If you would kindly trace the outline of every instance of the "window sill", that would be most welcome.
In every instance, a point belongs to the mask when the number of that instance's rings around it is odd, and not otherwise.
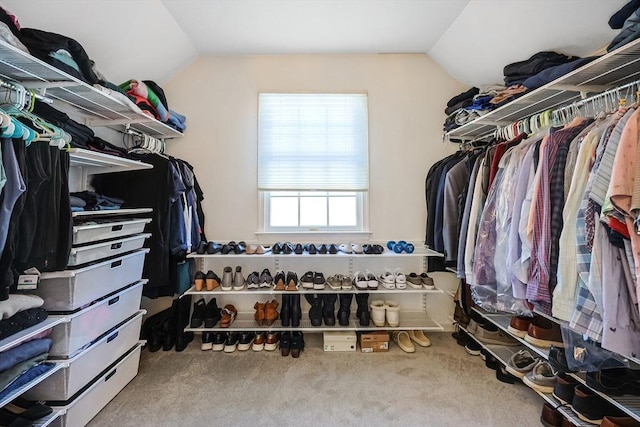
[[[303,238],[314,239],[328,239],[339,236],[339,240],[344,241],[368,241],[372,232],[370,231],[292,231],[288,232],[280,231],[257,231],[255,234],[259,240],[266,239],[285,240],[291,240]]]

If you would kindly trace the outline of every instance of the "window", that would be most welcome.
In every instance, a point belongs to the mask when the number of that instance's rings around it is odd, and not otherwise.
[[[258,168],[258,188],[264,199],[263,207],[265,231],[304,231],[309,230],[332,231],[362,231],[368,186],[368,133],[367,96],[363,94],[259,94]]]

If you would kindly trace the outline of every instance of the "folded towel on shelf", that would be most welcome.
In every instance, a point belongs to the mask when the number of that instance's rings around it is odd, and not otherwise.
[[[0,392],[0,400],[5,398],[14,391],[38,377],[51,370],[56,364],[41,361],[33,365],[16,378]],[[49,356],[45,353],[44,360]]]
[[[27,360],[44,353],[48,353],[52,344],[52,339],[48,338],[34,340],[23,343],[9,350],[2,352],[2,357],[0,357],[0,372],[3,372]]]
[[[529,78],[523,83],[523,86],[530,90],[532,90],[541,87],[574,70],[596,59],[598,57],[587,57],[577,59],[571,62],[548,68]]]
[[[167,122],[168,125],[181,132],[184,132],[186,129],[186,117],[178,113],[173,110],[169,110],[170,114],[169,119]]]
[[[160,121],[165,122],[169,119],[169,113],[156,93],[152,90],[143,82],[132,79],[119,85],[122,89],[126,91],[128,95],[132,95],[146,100],[153,106],[156,111]],[[139,100],[137,99],[135,103],[139,105]]]

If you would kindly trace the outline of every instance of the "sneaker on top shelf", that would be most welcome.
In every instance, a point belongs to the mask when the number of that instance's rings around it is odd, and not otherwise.
[[[315,272],[314,274],[313,285],[313,289],[316,290],[323,290],[325,287],[325,278],[322,272]]]
[[[361,290],[365,290],[368,289],[368,280],[365,274],[361,272],[356,272],[354,277],[353,282],[357,289]]]
[[[368,289],[370,289],[374,290],[378,288],[378,281],[376,277],[371,271],[367,270],[366,269],[367,285]]]
[[[435,285],[434,281],[432,277],[428,276],[428,274],[423,272],[420,276],[422,283],[424,289],[431,290],[435,289]]]
[[[327,278],[326,282],[332,290],[340,290],[342,287],[342,276],[338,274],[334,274],[336,275],[332,275]]]
[[[265,269],[260,273],[259,286],[261,288],[271,288],[273,280],[273,279],[270,273],[269,269]]]
[[[398,268],[393,271],[395,281],[395,285],[397,289],[406,289],[406,277],[404,273],[401,269]]]
[[[361,254],[363,253],[363,249],[361,244],[356,243],[352,243],[351,245],[352,249],[352,252],[357,254]]]
[[[386,289],[395,289],[396,285],[395,284],[395,277],[392,271],[390,270],[386,270],[385,272],[380,275],[379,280],[380,285]]]
[[[346,275],[345,276],[341,276],[342,278],[342,290],[351,290],[353,286],[353,280],[350,276]]]
[[[415,289],[422,289],[423,287],[422,281],[420,277],[414,271],[407,276],[406,281],[407,285],[412,288]]]
[[[303,289],[313,289],[314,287],[314,272],[312,271],[307,271],[299,280],[300,284]]]

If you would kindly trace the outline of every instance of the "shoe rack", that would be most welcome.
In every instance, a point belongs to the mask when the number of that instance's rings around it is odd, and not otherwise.
[[[541,348],[533,345],[521,338],[509,332],[508,327],[510,323],[512,314],[490,313],[485,311],[475,306],[473,310],[520,343],[520,346],[512,346],[490,345],[484,344],[476,339],[473,335],[469,333],[459,324],[458,328],[468,333],[469,337],[475,341],[489,353],[504,365],[506,365],[512,355],[521,350],[526,349],[545,360],[549,360],[549,349]],[[591,387],[587,384],[584,373],[570,373],[578,382],[586,386],[604,399],[636,420],[640,422],[640,397],[631,395],[621,396],[610,396]],[[593,426],[593,424],[588,423],[579,419],[575,413],[568,407],[564,405],[556,399],[550,394],[541,393],[536,391],[543,399],[555,408],[576,426]],[[563,322],[551,316],[536,311],[537,314],[557,323],[562,324]],[[631,362],[637,362],[631,358]]]
[[[183,295],[194,295],[200,298],[219,298],[218,306],[243,298],[246,304],[236,304],[238,311],[236,319],[228,328],[220,328],[218,324],[213,328],[186,328],[185,331],[197,332],[220,331],[290,331],[294,330],[308,332],[343,331],[409,330],[418,329],[428,331],[444,331],[443,326],[428,315],[427,298],[429,294],[443,294],[442,289],[413,289],[408,286],[404,289],[387,289],[381,286],[376,289],[360,290],[356,288],[335,290],[326,285],[324,290],[300,289],[296,291],[277,291],[272,288],[232,290],[224,291],[219,288],[212,291],[196,291],[194,285]],[[298,272],[299,276],[305,271],[326,271],[325,277],[338,273],[353,277],[354,273],[374,266],[385,265],[389,268],[400,263],[409,261],[413,263],[422,260],[422,270],[426,271],[427,258],[433,256],[442,257],[443,255],[428,248],[416,247],[413,253],[398,254],[387,249],[381,254],[372,255],[366,254],[280,254],[276,255],[269,253],[260,255],[234,254],[191,254],[187,256],[196,260],[196,269],[206,273],[210,269],[218,272],[226,265],[253,264],[258,272],[268,267],[273,275],[279,270],[290,270]],[[336,322],[336,326],[312,326],[308,316],[308,307],[304,298],[304,294],[357,294],[364,293],[369,294],[369,302],[376,299],[409,299],[412,304],[400,304],[400,323],[397,327],[383,326],[360,326],[353,306],[348,326],[341,326]],[[300,293],[302,304],[302,317],[299,327],[283,327],[279,319],[270,326],[257,326],[254,317],[253,304],[256,300],[279,299],[279,295]],[[252,269],[244,270],[245,278]],[[419,309],[415,308],[418,301]],[[409,305],[413,308],[407,309]]]

